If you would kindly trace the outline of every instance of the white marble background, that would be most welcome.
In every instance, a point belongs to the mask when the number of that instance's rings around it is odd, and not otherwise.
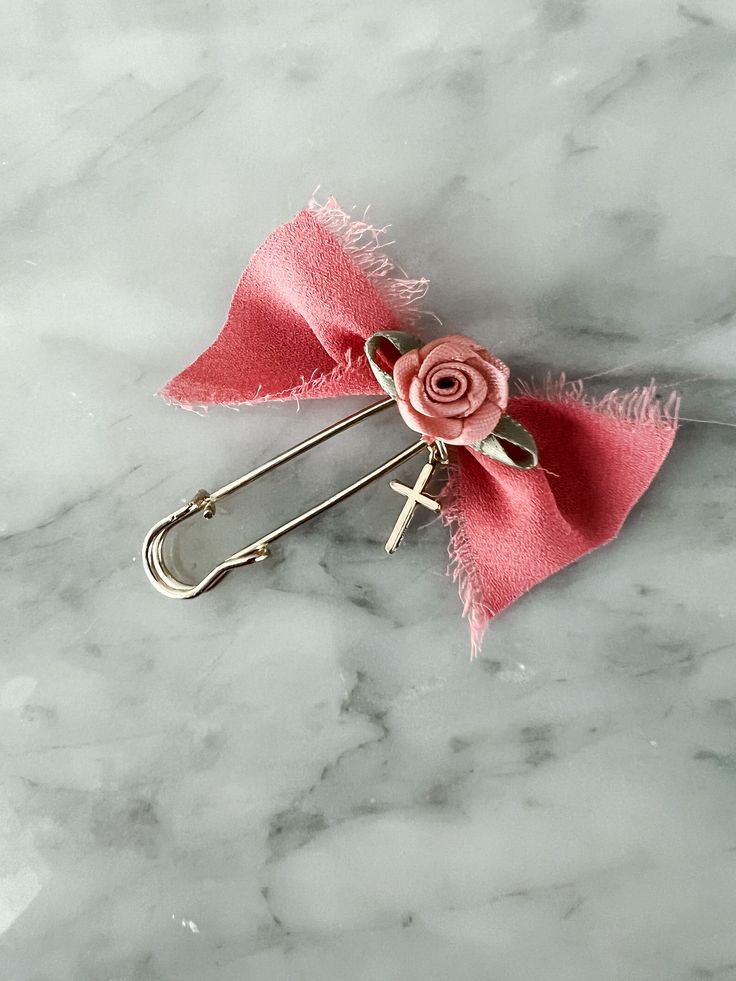
[[[736,978],[736,652],[733,633],[736,247],[736,8],[730,0],[376,0],[363,4],[274,0],[5,0],[0,9],[0,224],[2,305],[0,781],[0,978],[9,981],[719,981]],[[617,542],[539,587],[491,626],[482,659],[471,665],[454,587],[443,578],[445,534],[439,525],[417,530],[392,560],[380,548],[397,501],[382,487],[280,544],[272,561],[234,575],[207,598],[177,605],[148,586],[137,555],[145,529],[200,485],[214,486],[346,411],[347,405],[274,406],[197,416],[166,405],[152,394],[215,335],[244,262],[269,230],[300,207],[318,184],[393,225],[403,265],[432,279],[431,305],[447,326],[482,338],[521,373],[566,369],[602,388],[657,379],[682,389],[685,424],[664,470]],[[328,479],[356,473],[405,433],[388,423],[331,448],[303,468],[298,495],[291,473],[256,491],[207,531],[224,547],[267,513],[315,500]]]

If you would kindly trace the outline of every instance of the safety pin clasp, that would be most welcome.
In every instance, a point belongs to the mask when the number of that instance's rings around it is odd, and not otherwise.
[[[428,458],[413,487],[391,480],[391,488],[407,498],[384,549],[390,554],[397,549],[418,506],[422,506],[439,513],[440,503],[425,491],[438,466],[447,463],[446,447],[439,441],[429,444],[423,438],[412,444],[376,468],[306,511],[281,525],[220,563],[195,585],[183,582],[170,571],[164,556],[164,543],[169,533],[178,525],[199,513],[209,520],[215,516],[217,502],[312,448],[394,404],[394,399],[388,398],[358,411],[308,438],[214,492],[199,490],[189,502],[160,521],[150,529],[143,543],[143,562],[147,576],[156,589],[168,597],[180,599],[194,598],[211,589],[233,569],[257,563],[269,557],[271,543],[361,490],[423,451],[428,453]]]

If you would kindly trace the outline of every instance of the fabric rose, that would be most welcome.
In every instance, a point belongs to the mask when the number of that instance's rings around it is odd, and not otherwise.
[[[509,367],[467,337],[460,335],[450,335],[403,354],[393,366],[393,380],[396,388],[398,409],[408,427],[432,439],[440,439],[449,444],[468,445],[481,441],[493,431],[507,406]]]

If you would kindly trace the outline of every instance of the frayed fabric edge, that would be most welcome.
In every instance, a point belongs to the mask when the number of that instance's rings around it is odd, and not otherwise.
[[[678,426],[680,395],[674,391],[664,400],[658,398],[655,381],[627,392],[616,389],[599,398],[587,394],[582,381],[569,382],[564,374],[556,377],[548,374],[541,383],[521,381],[516,383],[519,396],[552,402],[578,405],[582,408],[608,416],[620,421],[675,430]],[[453,499],[453,486],[460,477],[456,467],[450,473],[446,490],[447,502],[443,506],[442,517],[450,533],[448,574],[457,585],[463,608],[463,616],[468,620],[471,638],[471,659],[477,658],[480,653],[485,632],[496,612],[486,603],[478,586],[469,544],[463,527],[462,516]]]
[[[430,281],[425,278],[411,279],[384,251],[391,242],[384,240],[389,226],[378,228],[363,220],[356,219],[343,210],[332,195],[323,204],[312,198],[306,208],[330,235],[339,240],[349,256],[391,308],[402,326],[415,326],[423,312],[415,304],[426,295]]]
[[[334,197],[330,195],[323,205],[313,197],[306,208],[325,230],[340,242],[348,255],[385,301],[396,317],[397,326],[417,329],[419,319],[427,312],[415,306],[427,293],[429,282],[427,278],[412,279],[383,251],[391,243],[384,240],[389,226],[378,228],[365,221],[355,219],[342,209]],[[350,350],[346,360],[324,375],[314,374],[291,389],[263,395],[257,392],[253,397],[232,402],[188,402],[181,400],[169,391],[170,382],[156,394],[169,404],[173,404],[190,411],[206,410],[214,405],[236,410],[243,406],[321,397],[324,388],[338,381],[351,367]],[[365,395],[377,394],[365,391]]]
[[[582,380],[568,381],[564,373],[559,376],[547,375],[539,384],[533,380],[516,382],[518,397],[528,397],[545,401],[579,405],[583,408],[609,416],[617,420],[676,429],[678,425],[680,402],[680,395],[674,391],[663,401],[658,395],[654,378],[648,385],[637,387],[630,391],[614,390],[599,398],[587,394]]]
[[[308,378],[303,378],[299,384],[282,392],[261,394],[258,390],[252,397],[232,402],[221,402],[217,401],[201,402],[194,401],[188,402],[179,399],[165,388],[155,394],[168,404],[172,404],[189,411],[206,411],[212,408],[223,408],[237,411],[241,408],[271,402],[285,402],[294,401],[298,403],[300,399],[324,398],[323,388],[340,380],[353,366],[349,351],[345,364],[338,364],[326,374],[320,374],[316,371]],[[354,393],[355,397],[366,397],[382,394],[377,384],[374,389],[369,391]],[[342,397],[334,394],[328,397]]]
[[[449,478],[443,494],[443,504],[441,516],[450,533],[448,548],[449,563],[447,569],[447,574],[457,586],[460,598],[463,606],[462,615],[468,622],[470,633],[470,660],[475,660],[480,654],[486,629],[495,613],[482,598],[482,593],[476,582],[469,545],[462,522],[462,516],[454,501],[453,490],[454,484],[460,477],[457,467],[451,467]]]

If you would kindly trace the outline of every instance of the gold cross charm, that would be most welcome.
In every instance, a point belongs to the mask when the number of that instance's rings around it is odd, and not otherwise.
[[[423,506],[436,513],[440,512],[441,508],[439,501],[423,493],[424,490],[434,473],[436,465],[434,458],[423,466],[413,487],[409,487],[396,480],[390,480],[390,487],[407,498],[403,508],[385,545],[385,549],[388,554],[392,554],[398,548],[418,506]]]

